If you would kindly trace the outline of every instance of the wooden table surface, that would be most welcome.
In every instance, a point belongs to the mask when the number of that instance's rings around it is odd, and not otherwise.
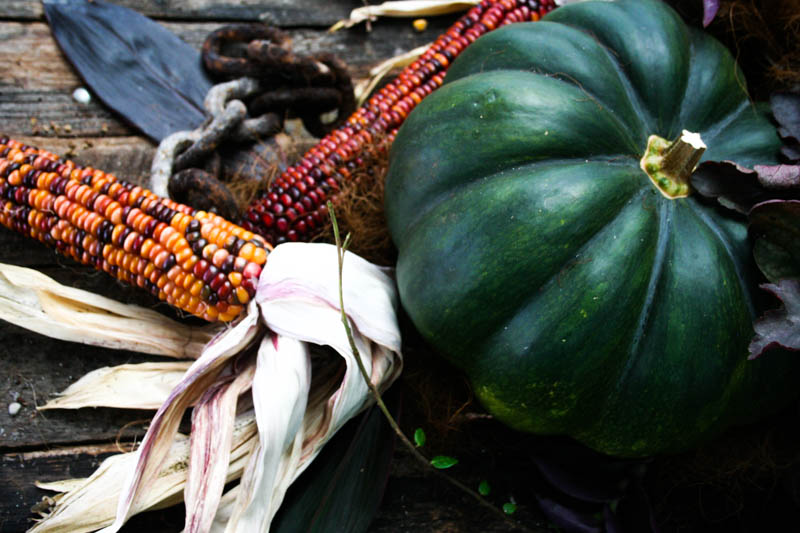
[[[33,482],[88,476],[103,458],[142,436],[151,412],[104,409],[37,411],[37,407],[88,371],[105,366],[150,360],[154,357],[57,341],[0,321],[0,357],[5,369],[0,379],[0,533],[23,531],[32,525],[32,509],[47,493],[34,487]],[[132,129],[94,98],[89,104],[79,104],[71,96],[75,89],[84,85],[53,40],[39,0],[1,0],[0,5],[0,133],[138,183],[145,183],[155,145]],[[355,79],[365,78],[370,67],[387,58],[433,40],[456,19],[454,15],[431,19],[427,31],[415,32],[409,19],[377,22],[369,34],[362,27],[331,34],[326,31],[331,24],[347,16],[351,9],[363,4],[358,0],[120,0],[116,2],[153,18],[198,49],[208,32],[229,21],[252,21],[264,16],[290,33],[295,53],[332,52],[344,59]],[[468,500],[432,478],[402,453],[396,453],[384,501],[370,531],[507,531],[510,527],[487,515]],[[0,262],[37,268],[65,284],[153,307],[151,296],[119,284],[107,276],[60,257],[44,246],[0,227]],[[137,531],[147,526],[152,533],[182,530],[182,508],[148,513],[133,520],[124,530]],[[15,400],[23,406],[16,416],[11,416],[6,407]],[[466,470],[462,473],[471,483],[478,474]],[[536,528],[539,518],[529,518],[529,525]]]

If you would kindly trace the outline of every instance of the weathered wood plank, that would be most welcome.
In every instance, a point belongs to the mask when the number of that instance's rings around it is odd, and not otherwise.
[[[137,132],[123,122],[96,99],[88,104],[77,104],[71,97],[71,90],[63,91],[22,90],[11,88],[0,88],[0,113],[4,132],[13,135],[33,135],[66,137],[127,136],[133,135]]]
[[[34,507],[46,508],[42,501],[45,497],[52,497],[54,493],[38,489],[35,485],[35,481],[51,481],[89,476],[105,458],[119,451],[117,444],[60,448],[36,452],[6,453],[0,457],[0,529],[0,533],[18,533],[30,528],[38,515],[30,511]],[[183,506],[176,506],[163,511],[144,513],[134,518],[122,529],[123,533],[146,531],[153,533],[181,531],[183,524]]]
[[[128,7],[153,18],[162,19],[232,21],[265,19],[274,24],[288,27],[311,26],[328,27],[348,15],[353,8],[363,5],[360,0],[331,0],[324,2],[317,0],[238,0],[234,2],[222,0],[115,0],[114,3]],[[24,20],[43,20],[44,13],[40,0],[5,0],[0,7],[0,18]]]
[[[330,52],[340,56],[349,66],[354,76],[365,77],[371,66],[387,58],[432,41],[453,21],[453,17],[439,17],[431,20],[427,30],[418,33],[407,19],[386,19],[374,24],[372,32],[366,32],[361,29],[342,30],[332,33],[303,29],[288,30],[294,51],[299,54]],[[46,23],[0,22],[0,43],[6,63],[14,66],[0,81],[3,87],[30,90],[74,89],[81,81],[59,49]],[[209,33],[224,23],[183,23],[167,22],[161,24],[198,50]]]
[[[512,530],[508,524],[488,513],[461,494],[454,491],[445,483],[421,471],[408,454],[399,454],[396,458],[391,476],[377,517],[369,529],[371,533],[437,532],[470,533],[477,531],[489,533],[504,533]],[[35,481],[50,481],[90,475],[105,458],[119,450],[115,444],[63,448],[37,452],[7,453],[0,457],[0,512],[0,533],[17,533],[30,527],[35,516],[30,510],[35,506],[44,507],[41,503],[43,499],[54,494],[34,487]],[[179,505],[161,511],[144,513],[133,518],[122,531],[127,532],[143,531],[145,527],[152,533],[179,531],[183,524],[183,506]],[[533,532],[548,531],[534,510],[522,507],[518,515]]]
[[[84,84],[59,49],[46,24],[37,23],[0,22],[0,47],[5,63],[14,66],[0,78],[0,131],[13,135],[70,137],[129,136],[137,133],[95,97],[86,105],[72,99],[72,92]],[[303,29],[290,31],[294,52],[304,55],[326,52],[334,53],[347,63],[352,76],[357,79],[366,78],[371,67],[387,58],[412,49],[431,41],[452,21],[451,17],[440,17],[424,32],[415,32],[407,19],[377,23],[370,34],[358,29],[331,33]],[[166,27],[198,49],[208,34],[219,27],[220,23],[166,23]]]
[[[30,509],[39,502],[46,493],[35,487],[35,481],[50,481],[90,475],[103,459],[115,451],[115,445],[55,450],[45,452],[23,453],[8,453],[0,456],[0,500],[6,503],[0,507],[0,532],[19,532],[31,527],[34,516]]]
[[[0,356],[5,370],[0,378],[0,450],[40,449],[84,442],[113,441],[118,438],[128,439],[143,435],[144,429],[154,412],[143,410],[88,409],[78,410],[54,410],[40,411],[35,409],[90,371],[105,366],[168,359],[53,340],[5,322],[0,322]],[[14,416],[9,415],[8,404],[14,401],[22,404],[21,410]]]

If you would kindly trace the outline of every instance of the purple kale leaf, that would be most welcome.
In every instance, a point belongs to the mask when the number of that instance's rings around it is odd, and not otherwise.
[[[775,284],[765,284],[760,287],[775,295],[783,304],[781,308],[766,312],[764,316],[755,322],[754,326],[756,333],[750,345],[750,359],[755,359],[769,349],[779,347],[795,351],[800,350],[800,279],[785,279]]]
[[[715,17],[720,6],[719,0],[703,0],[703,27],[708,27]]]
[[[800,199],[800,165],[785,164],[781,165],[755,165],[752,170],[731,161],[707,161],[698,166],[691,178],[691,185],[697,193],[704,197],[717,200],[722,206],[746,215],[756,204],[775,199]]]
[[[800,200],[771,200],[755,205],[749,214],[750,234],[754,243],[753,251],[755,260],[759,268],[770,282],[776,283],[785,278],[800,278]]]
[[[754,170],[757,176],[759,183],[765,188],[773,190],[788,190],[793,189],[797,190],[800,185],[800,165],[783,164],[781,165],[755,165]]]
[[[700,164],[691,177],[691,184],[695,191],[704,197],[716,200],[725,207],[743,214],[748,213],[753,206],[762,201],[769,199],[770,195],[759,182],[756,172],[731,161],[708,161]]]
[[[784,144],[781,150],[782,154],[791,162],[795,162],[800,161],[800,94],[791,92],[776,92],[771,95],[770,100],[771,109],[776,122],[778,123],[778,132]]]

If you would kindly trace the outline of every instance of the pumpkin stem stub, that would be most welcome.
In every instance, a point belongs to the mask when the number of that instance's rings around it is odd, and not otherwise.
[[[657,135],[651,135],[648,139],[647,147],[644,155],[640,161],[640,166],[663,196],[670,199],[674,199],[686,197],[690,194],[690,176],[695,169],[706,147],[699,134],[683,130],[679,138],[671,142]]]

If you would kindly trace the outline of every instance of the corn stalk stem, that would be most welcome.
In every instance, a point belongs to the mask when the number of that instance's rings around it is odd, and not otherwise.
[[[458,489],[472,497],[479,504],[490,511],[516,530],[533,533],[530,529],[513,520],[500,509],[490,503],[478,493],[459,481],[433,467],[429,459],[424,456],[404,433],[397,423],[382,399],[380,392],[373,383],[360,357],[344,307],[342,276],[343,270],[344,255],[350,242],[350,236],[349,232],[342,243],[332,201],[327,201],[327,207],[331,219],[335,242],[337,248],[339,283],[339,298],[341,319],[352,351],[362,376],[381,411],[397,436],[416,460],[428,470]]]

